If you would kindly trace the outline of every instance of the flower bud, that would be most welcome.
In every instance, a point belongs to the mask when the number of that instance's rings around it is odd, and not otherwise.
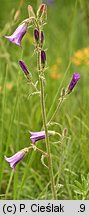
[[[45,9],[46,7],[46,5],[45,4],[41,4],[38,9],[37,12],[37,17],[40,17]]]
[[[41,50],[41,63],[43,66],[44,68],[46,59],[46,54],[44,50]]]
[[[80,74],[78,72],[78,75],[75,71],[70,82],[67,90],[68,94],[71,93],[77,83],[80,78]]]
[[[21,60],[19,60],[19,64],[22,70],[29,81],[30,82],[31,82],[32,76],[32,75],[29,71],[25,63]]]
[[[29,74],[29,71],[27,67],[23,61],[21,60],[19,60],[19,64],[23,71],[26,76]]]
[[[43,45],[44,39],[44,33],[45,32],[41,31],[41,45]]]
[[[47,8],[46,4],[41,4],[38,9],[37,13],[37,17],[42,19],[40,20],[43,22],[47,21],[46,20],[47,12]]]
[[[33,7],[30,5],[28,5],[28,12],[30,19],[31,17],[35,18],[35,14],[33,10]]]
[[[38,29],[34,29],[34,37],[36,42],[38,43],[39,41],[39,33]]]

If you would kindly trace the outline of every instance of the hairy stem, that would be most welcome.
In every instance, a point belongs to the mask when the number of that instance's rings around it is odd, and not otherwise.
[[[40,85],[40,89],[41,95],[40,94],[41,105],[42,115],[44,128],[46,137],[45,139],[46,143],[46,147],[48,155],[48,164],[50,179],[51,183],[51,187],[53,198],[54,199],[56,199],[56,194],[54,181],[53,174],[52,164],[51,153],[50,145],[49,140],[47,125],[46,111],[45,107],[45,103],[44,90],[44,78],[43,80],[44,74],[44,70],[41,65],[41,47],[39,44],[39,47],[37,49],[37,62],[39,74]]]

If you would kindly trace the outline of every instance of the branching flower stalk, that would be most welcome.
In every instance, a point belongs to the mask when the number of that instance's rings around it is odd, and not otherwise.
[[[39,25],[39,19],[37,25],[38,28],[37,29],[39,33],[39,43],[37,45],[37,65],[39,74],[40,88],[40,94],[41,108],[42,112],[43,124],[45,132],[46,150],[47,148],[48,158],[48,165],[50,178],[51,184],[51,186],[53,198],[54,199],[56,200],[56,196],[55,185],[53,175],[52,163],[51,152],[50,144],[49,139],[47,124],[46,110],[45,103],[44,87],[44,74],[45,66],[42,65],[42,61],[43,59],[44,62],[45,60],[44,58],[42,59],[42,57],[41,53],[42,51],[41,38],[42,26]]]
[[[61,92],[61,97],[60,95],[59,101],[55,110],[51,118],[47,124],[49,126],[52,121],[60,108],[63,103],[65,99],[67,94],[65,93],[65,89],[63,88]]]
[[[71,93],[77,83],[80,78],[80,74],[77,74],[75,71],[70,82],[66,90],[63,88],[62,87],[61,94],[61,95],[59,99],[59,102],[50,120],[47,125],[49,126],[52,121],[57,113],[62,104],[66,98],[67,95]]]

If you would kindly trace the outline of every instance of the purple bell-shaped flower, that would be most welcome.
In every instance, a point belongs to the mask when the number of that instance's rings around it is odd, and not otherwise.
[[[22,23],[22,24],[18,26],[14,33],[10,36],[5,36],[5,38],[7,38],[10,42],[14,43],[19,46],[21,47],[21,41],[24,35],[26,34],[28,26],[28,23]]]

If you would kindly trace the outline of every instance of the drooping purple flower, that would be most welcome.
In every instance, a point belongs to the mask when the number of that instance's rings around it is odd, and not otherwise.
[[[21,60],[19,60],[19,64],[23,71],[26,76],[29,75],[29,71],[25,63]]]
[[[35,132],[33,132],[29,131],[29,132],[31,135],[30,140],[31,138],[32,143],[36,144],[34,143],[37,141],[43,139],[45,139],[45,131]]]
[[[75,71],[70,82],[69,87],[68,85],[68,90],[67,90],[69,94],[71,92],[77,83],[80,78],[80,74],[78,72],[78,75]]]
[[[22,23],[22,24],[18,26],[14,33],[10,36],[5,36],[5,38],[6,38],[13,43],[14,43],[19,46],[21,47],[21,41],[23,37],[26,33],[27,32],[28,24],[26,23]]]
[[[15,167],[17,163],[21,160],[22,160],[22,159],[28,151],[28,148],[25,148],[21,150],[12,156],[8,158],[9,157],[4,156],[4,159],[8,162],[9,162],[11,168],[15,170]]]
[[[46,56],[46,54],[44,50],[41,50],[41,64],[43,64],[43,68],[45,66]]]

